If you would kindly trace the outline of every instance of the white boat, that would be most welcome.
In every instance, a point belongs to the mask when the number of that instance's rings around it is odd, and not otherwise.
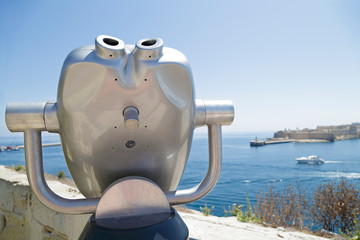
[[[310,155],[312,156],[304,157],[296,158],[297,163],[302,164],[321,164],[325,163],[325,160],[315,155]]]

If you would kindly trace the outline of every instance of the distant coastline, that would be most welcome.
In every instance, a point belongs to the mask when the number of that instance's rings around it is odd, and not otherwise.
[[[269,144],[283,143],[294,142],[331,142],[341,140],[352,139],[356,139],[360,138],[360,122],[350,124],[334,126],[319,126],[315,129],[310,129],[306,128],[301,130],[297,129],[296,130],[286,129],[279,131],[275,132],[273,138],[268,138],[265,140],[259,140],[256,138],[250,142],[250,146],[263,146]]]
[[[19,145],[15,146],[0,146],[0,152],[9,151],[17,151],[21,149],[24,149],[24,145]],[[48,147],[59,146],[62,144],[60,143],[46,143],[41,145],[43,146],[41,147]]]

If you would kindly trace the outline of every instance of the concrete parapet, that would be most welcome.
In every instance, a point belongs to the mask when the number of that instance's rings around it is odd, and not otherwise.
[[[4,239],[41,239],[52,240],[77,239],[90,216],[91,215],[70,215],[59,213],[49,209],[40,202],[32,192],[28,184],[25,173],[20,173],[0,165],[0,240]],[[83,197],[76,188],[70,186],[57,181],[48,181],[49,187],[59,195],[69,198],[78,198]]]

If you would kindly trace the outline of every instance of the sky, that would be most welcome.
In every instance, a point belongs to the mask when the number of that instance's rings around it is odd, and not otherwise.
[[[120,38],[127,44],[135,44],[140,39],[158,37],[164,40],[164,46],[174,48],[185,54],[190,63],[194,78],[196,98],[207,100],[232,100],[235,107],[235,118],[232,125],[223,128],[223,132],[248,132],[275,131],[287,128],[314,128],[319,125],[332,125],[347,124],[360,121],[360,1],[334,0],[270,1],[265,0],[243,1],[118,1],[113,0],[101,1],[36,1],[0,1],[0,136],[11,136],[5,125],[5,108],[9,102],[43,102],[56,99],[58,80],[63,62],[69,52],[76,48],[94,43],[96,37],[103,34]]]

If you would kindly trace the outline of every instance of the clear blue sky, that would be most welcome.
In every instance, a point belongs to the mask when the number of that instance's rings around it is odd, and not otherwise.
[[[220,99],[231,99],[235,105],[236,115],[233,125],[223,131],[243,132],[254,131],[274,131],[286,128],[313,128],[319,125],[334,125],[360,121],[360,1],[332,0],[306,1],[156,1],[117,1],[113,0],[101,1],[17,1],[0,1],[0,136],[12,135],[5,126],[4,114],[6,104],[10,102],[33,102],[56,100],[58,78],[64,60],[68,53],[75,48],[86,45],[93,44],[96,36],[104,34],[120,38],[127,44],[134,44],[140,39],[150,37],[161,37],[165,46],[176,48],[186,55],[192,67],[197,98],[213,100]]]

